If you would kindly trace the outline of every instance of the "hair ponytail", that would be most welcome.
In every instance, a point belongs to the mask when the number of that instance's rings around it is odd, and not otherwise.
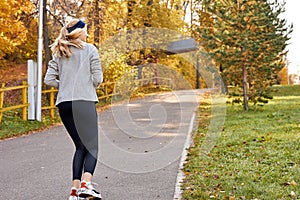
[[[54,43],[50,46],[53,54],[58,56],[59,57],[65,56],[65,57],[69,58],[72,54],[71,49],[70,51],[70,46],[73,46],[77,48],[84,48],[84,42],[80,39],[78,38],[82,35],[80,34],[86,34],[86,31],[81,28],[77,28],[72,31],[69,34],[68,28],[72,27],[73,26],[80,21],[78,19],[74,19],[61,29],[60,34],[56,39]]]

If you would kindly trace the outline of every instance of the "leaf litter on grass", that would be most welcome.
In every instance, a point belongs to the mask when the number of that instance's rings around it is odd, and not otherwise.
[[[277,199],[294,199],[299,198],[300,191],[298,183],[300,182],[300,152],[299,135],[300,131],[299,120],[300,107],[299,98],[281,98],[275,97],[270,103],[262,107],[256,107],[247,112],[242,111],[239,106],[228,106],[225,126],[220,139],[216,144],[214,149],[208,155],[199,155],[199,148],[207,130],[207,117],[200,117],[198,131],[194,133],[194,145],[190,149],[187,162],[184,169],[187,173],[183,185],[183,199],[268,199],[272,200]],[[200,106],[202,116],[210,114],[209,107],[204,108]],[[289,97],[284,91],[280,91],[277,93]],[[294,91],[285,87],[283,90]]]

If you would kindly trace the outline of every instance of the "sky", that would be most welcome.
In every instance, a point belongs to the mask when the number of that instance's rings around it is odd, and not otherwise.
[[[285,0],[286,4],[285,9],[287,10],[286,11],[283,16],[287,20],[288,24],[294,23],[293,24],[293,33],[291,34],[291,38],[289,42],[287,43],[290,43],[287,48],[288,52],[287,56],[288,62],[288,67],[289,73],[300,73],[300,11],[299,9],[300,5],[300,1],[298,0]]]

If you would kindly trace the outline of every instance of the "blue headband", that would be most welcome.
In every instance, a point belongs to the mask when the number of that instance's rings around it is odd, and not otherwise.
[[[74,26],[67,28],[68,32],[70,33],[76,29],[77,28],[84,28],[85,27],[85,23],[83,21],[79,20]]]

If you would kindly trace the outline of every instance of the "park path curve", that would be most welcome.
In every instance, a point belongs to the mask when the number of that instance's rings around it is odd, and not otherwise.
[[[191,125],[195,125],[194,119],[198,104],[204,90],[181,90],[151,95],[133,101],[114,104],[108,109],[98,113],[99,123],[99,159],[93,181],[99,185],[94,186],[101,191],[105,200],[151,200],[155,199],[166,200],[172,200],[179,188],[175,189],[176,183],[178,188],[178,173],[182,154],[187,144],[186,139],[190,139]],[[59,125],[36,133],[16,138],[0,141],[0,199],[11,200],[22,200],[28,199],[32,200],[49,199],[60,200],[67,199],[70,188],[71,170],[71,164],[74,147],[63,126]]]

